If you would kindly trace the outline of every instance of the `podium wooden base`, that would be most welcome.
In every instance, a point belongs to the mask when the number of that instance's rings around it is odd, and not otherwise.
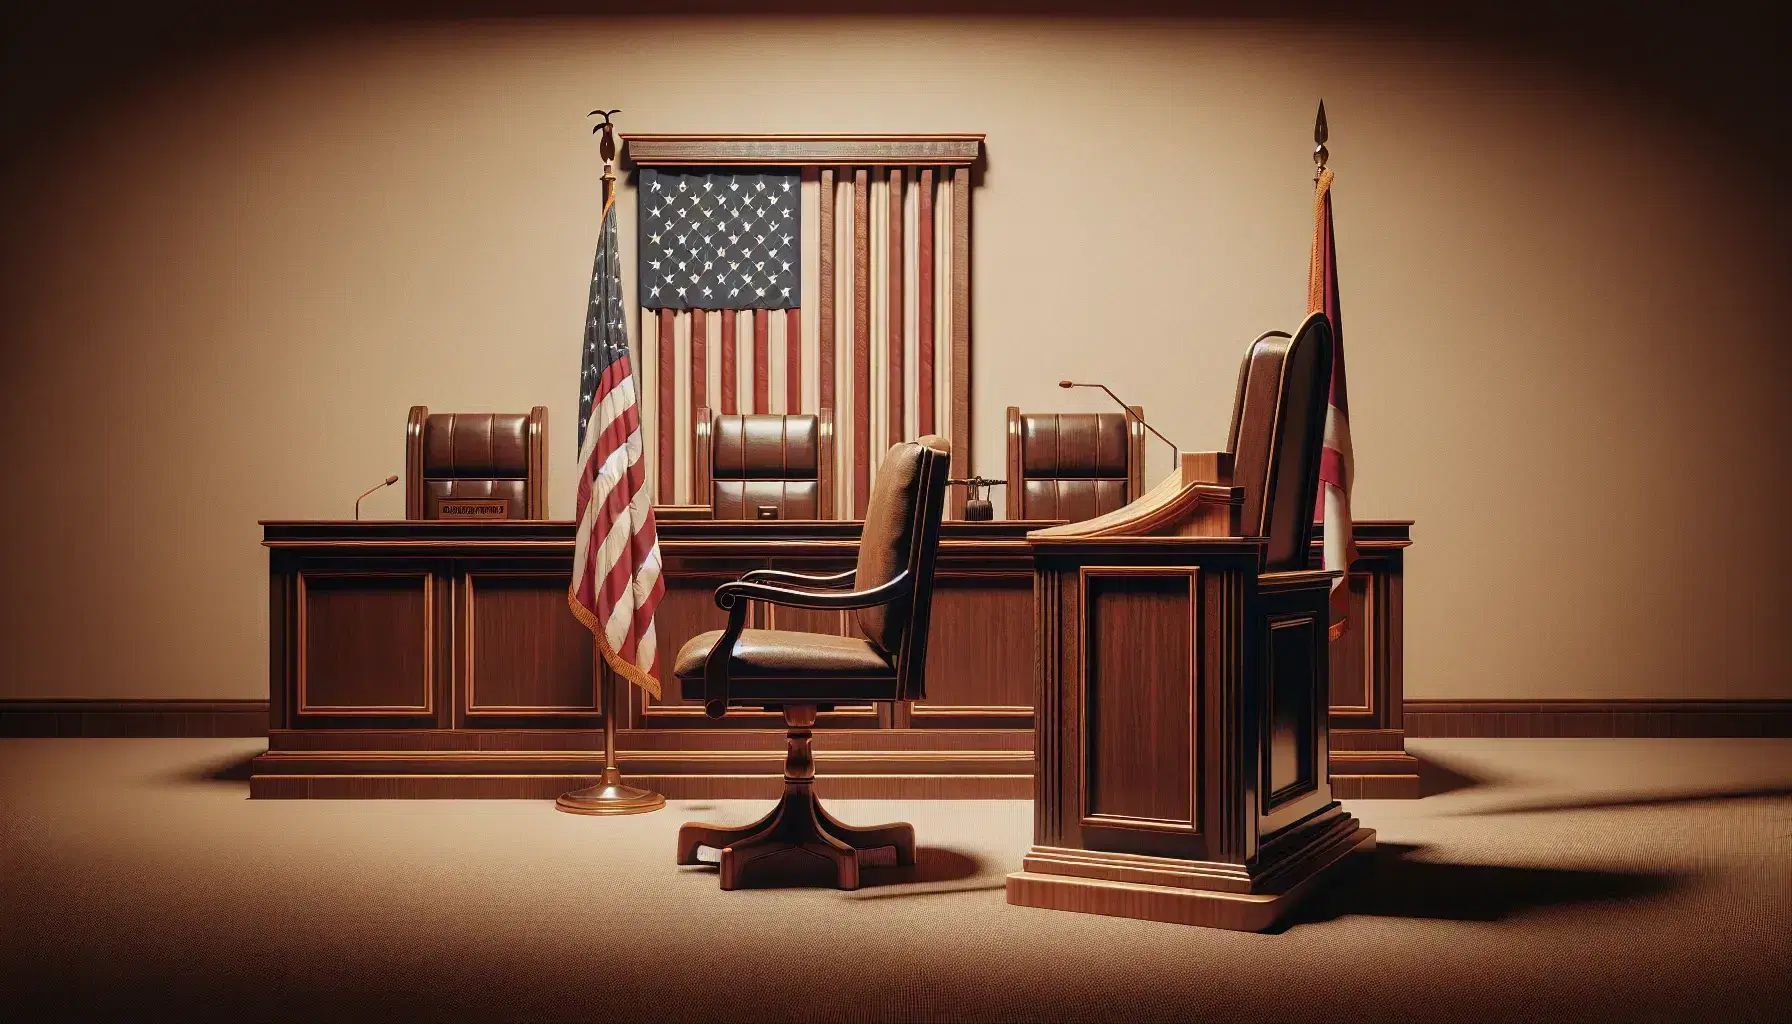
[[[1024,869],[1006,876],[1007,903],[1013,905],[1244,931],[1266,931],[1278,925],[1329,876],[1341,869],[1350,855],[1374,849],[1375,831],[1357,826],[1352,818],[1350,829],[1267,878],[1254,883],[1233,865],[1035,846],[1024,861]],[[1155,876],[1174,880],[1174,884],[1155,884],[1124,879]]]

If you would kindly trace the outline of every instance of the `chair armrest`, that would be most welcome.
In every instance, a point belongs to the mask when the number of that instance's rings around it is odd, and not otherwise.
[[[741,576],[738,582],[750,582],[780,584],[785,586],[812,589],[830,589],[850,585],[856,577],[856,569],[829,576],[816,576],[772,569],[755,569]]]
[[[704,670],[704,714],[710,718],[722,718],[726,713],[729,685],[728,667],[735,647],[744,628],[751,601],[756,600],[792,607],[819,609],[853,609],[886,604],[907,595],[913,588],[912,575],[906,569],[889,582],[871,590],[845,593],[788,589],[743,580],[724,584],[716,590],[715,599],[717,606],[729,610],[729,622],[706,660]]]
[[[911,574],[906,569],[888,582],[871,590],[846,592],[794,589],[743,580],[724,584],[715,591],[715,603],[722,609],[734,608],[738,599],[756,600],[782,606],[826,610],[843,610],[863,608],[886,604],[908,595],[914,586]]]

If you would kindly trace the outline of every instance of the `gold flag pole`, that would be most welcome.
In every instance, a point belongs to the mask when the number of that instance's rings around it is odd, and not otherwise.
[[[617,815],[643,813],[659,809],[665,805],[665,796],[651,790],[624,785],[617,761],[616,748],[617,722],[622,710],[619,704],[615,673],[609,671],[600,650],[594,649],[594,667],[604,722],[604,765],[600,781],[594,785],[563,794],[556,800],[556,809],[571,813],[594,815]],[[593,128],[593,133],[601,133],[600,154],[603,160],[602,197],[606,220],[614,198],[615,181],[614,162],[616,151],[611,116],[620,110],[597,110],[587,116],[603,116],[603,122]]]

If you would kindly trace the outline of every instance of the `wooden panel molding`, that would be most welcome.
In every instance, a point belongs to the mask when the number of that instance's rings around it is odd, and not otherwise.
[[[1732,700],[1618,700],[1544,699],[1511,701],[1491,700],[1406,700],[1405,705],[1406,734],[1415,737],[1609,738],[1792,737],[1792,699],[1752,701]]]
[[[1086,739],[1081,755],[1082,826],[1197,834],[1200,755],[1199,574],[1196,568],[1084,566],[1080,568],[1080,732]],[[1186,772],[1171,773],[1153,769],[1168,763],[1188,765]]]
[[[435,708],[435,579],[429,571],[302,571],[297,574],[296,687],[295,714],[338,717],[433,716]]]
[[[946,167],[968,167],[979,159],[985,136],[981,133],[931,134],[679,134],[618,133],[624,142],[623,159],[639,166],[800,166],[824,164],[870,166],[929,164]]]
[[[163,738],[229,738],[266,736],[268,729],[269,701],[263,700],[157,699],[69,699],[0,699],[0,737]]]
[[[566,598],[569,576],[558,572],[467,572],[464,577],[461,638],[464,652],[458,669],[464,674],[465,714],[470,717],[533,716],[597,718],[599,714],[592,635],[571,613]]]

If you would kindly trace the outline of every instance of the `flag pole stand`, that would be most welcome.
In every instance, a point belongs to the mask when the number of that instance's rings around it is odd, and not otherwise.
[[[604,768],[598,784],[563,794],[556,800],[556,809],[570,813],[593,815],[620,815],[650,812],[662,808],[666,802],[664,796],[655,791],[624,785],[616,757],[616,723],[619,715],[614,674],[602,668],[600,659],[601,692],[604,709]]]
[[[601,652],[593,652],[604,719],[604,768],[597,784],[563,794],[556,801],[556,809],[570,813],[593,815],[620,815],[650,812],[665,806],[665,797],[655,791],[625,785],[616,760],[616,730],[621,711],[617,701],[617,689],[614,673],[607,670]],[[615,185],[614,165],[615,145],[611,116],[619,110],[596,110],[590,116],[602,115],[603,121],[592,130],[600,135],[600,154],[603,160],[602,195],[606,207],[611,202]]]

